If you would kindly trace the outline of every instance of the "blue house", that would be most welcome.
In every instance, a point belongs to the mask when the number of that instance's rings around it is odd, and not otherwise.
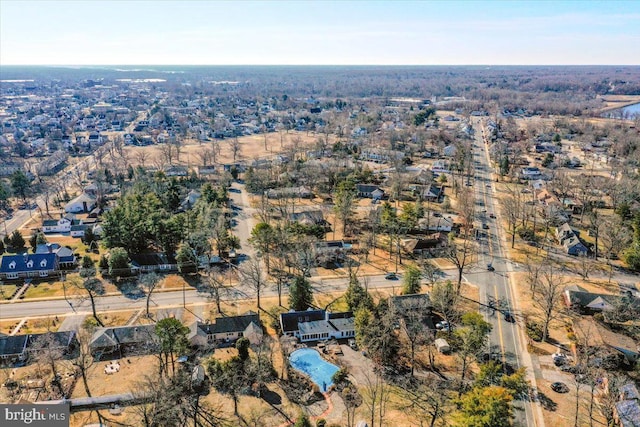
[[[13,280],[23,278],[43,278],[48,277],[59,270],[59,260],[57,254],[53,253],[39,254],[25,254],[17,255],[7,255],[3,256],[0,265],[0,279],[7,280]]]

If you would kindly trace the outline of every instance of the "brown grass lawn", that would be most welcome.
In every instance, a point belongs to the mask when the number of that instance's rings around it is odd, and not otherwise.
[[[262,135],[243,136],[238,138],[240,149],[236,160],[249,160],[268,157],[284,152],[294,144],[299,152],[312,147],[321,135],[313,132],[306,132],[290,131],[286,133],[269,133]],[[220,147],[219,163],[231,163],[233,159],[231,145],[234,139],[227,139],[204,142],[188,140],[182,145],[179,159],[173,163],[188,166],[202,165],[202,161],[198,154],[204,147],[208,148],[215,144]],[[154,146],[140,147],[130,146],[124,147],[130,162],[134,165],[140,164],[140,152],[145,150],[147,157],[143,166],[148,167],[163,164],[161,146],[153,145]],[[329,135],[330,144],[335,143],[335,137]],[[267,142],[265,147],[265,136]]]

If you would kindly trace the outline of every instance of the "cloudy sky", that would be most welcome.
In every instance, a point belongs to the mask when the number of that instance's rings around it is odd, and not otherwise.
[[[195,1],[44,1],[0,0],[0,64],[92,65],[105,64],[370,64],[393,65],[492,64],[640,64],[640,1],[437,1]]]

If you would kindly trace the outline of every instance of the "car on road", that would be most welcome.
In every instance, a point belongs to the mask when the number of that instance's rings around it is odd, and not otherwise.
[[[487,270],[489,271],[493,271],[491,272],[495,271],[495,268],[491,265],[493,264],[488,264],[487,266]]]
[[[484,186],[486,186],[486,188],[491,188],[491,184],[488,183]]]
[[[504,320],[510,323],[515,323],[515,318],[510,312],[506,311],[505,313],[504,311]]]
[[[396,273],[390,272],[391,273],[387,273],[384,277],[388,280],[398,280],[398,277]]]
[[[550,386],[552,390],[558,393],[567,393],[569,390],[569,388],[565,383],[561,382],[554,382]]]

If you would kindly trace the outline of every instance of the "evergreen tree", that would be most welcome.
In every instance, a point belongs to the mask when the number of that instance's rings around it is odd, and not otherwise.
[[[290,288],[289,304],[290,308],[299,311],[303,311],[311,307],[313,300],[313,295],[310,283],[307,279],[301,276],[297,276]]]

